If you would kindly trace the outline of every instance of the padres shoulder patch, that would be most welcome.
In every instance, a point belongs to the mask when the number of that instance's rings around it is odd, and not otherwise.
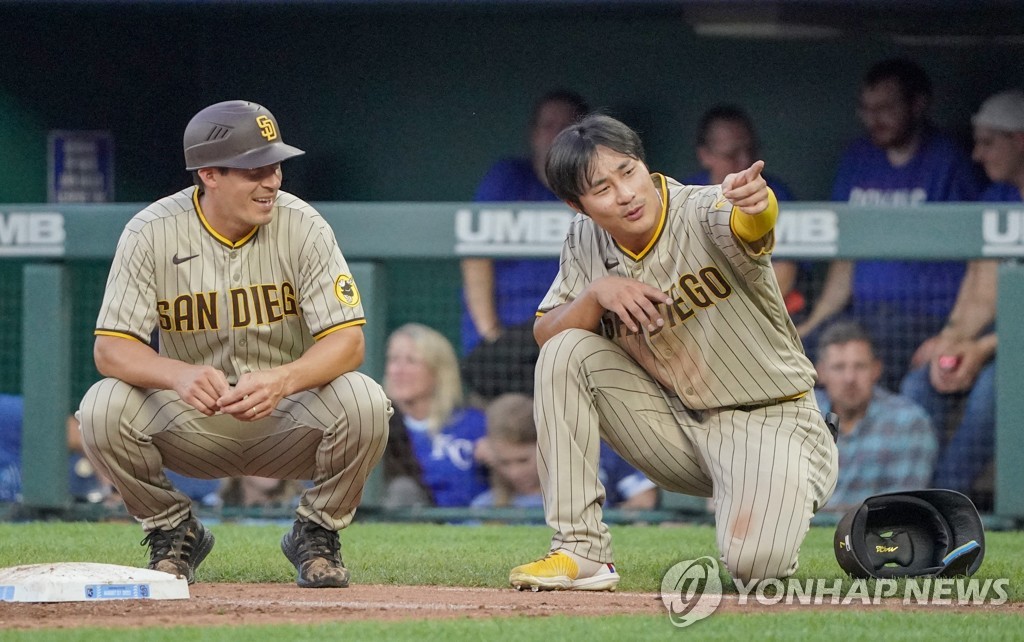
[[[347,306],[354,307],[360,303],[360,296],[355,283],[351,275],[345,274],[341,274],[337,279],[335,283],[335,294],[340,301]]]

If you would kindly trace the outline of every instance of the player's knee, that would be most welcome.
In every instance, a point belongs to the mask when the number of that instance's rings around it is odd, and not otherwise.
[[[383,390],[381,386],[374,382],[370,387],[371,391],[369,402],[370,402],[372,419],[369,429],[369,438],[383,447],[387,442],[389,434],[389,420],[393,413],[392,403]]]
[[[751,543],[747,542],[748,546],[736,545],[730,552],[726,553],[723,559],[730,574],[734,579],[746,584],[758,581],[772,579],[782,579],[790,576],[795,572],[797,565],[796,555],[767,548],[748,547]]]
[[[366,439],[370,445],[384,445],[388,437],[388,423],[393,412],[391,403],[380,385],[371,378],[358,372],[349,372],[333,382],[338,398],[342,400],[342,407],[339,412],[348,416],[349,425],[358,429],[361,439]]]
[[[598,338],[600,336],[591,331],[578,328],[570,328],[560,332],[547,341],[542,348],[542,353],[545,348],[568,345],[573,346]]]
[[[570,328],[557,334],[544,343],[541,347],[538,360],[537,373],[539,377],[556,373],[575,366],[588,355],[597,351],[605,339],[590,331],[576,328]]]
[[[119,380],[111,378],[107,378],[97,382],[90,387],[81,400],[76,417],[79,421],[83,445],[88,449],[95,451],[98,443],[107,443],[106,439],[101,438],[107,431],[109,422],[111,417],[119,418],[118,413],[114,412],[116,405],[123,406],[128,397],[131,386]]]

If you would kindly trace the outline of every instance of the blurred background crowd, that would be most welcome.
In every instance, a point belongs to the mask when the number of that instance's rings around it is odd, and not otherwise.
[[[911,209],[935,202],[1017,202],[1024,192],[1024,75],[1014,63],[1024,48],[1021,11],[1010,3],[920,2],[880,19],[874,2],[794,2],[736,3],[730,13],[705,2],[595,3],[583,12],[571,3],[485,3],[462,9],[443,3],[261,3],[242,12],[226,3],[13,4],[0,30],[0,50],[11,63],[0,70],[0,203],[42,202],[46,197],[46,132],[54,130],[111,131],[116,145],[116,201],[148,201],[181,188],[188,179],[176,160],[181,126],[197,106],[223,99],[248,98],[271,106],[310,157],[288,169],[283,188],[312,201],[554,201],[541,171],[547,147],[562,128],[595,108],[620,118],[660,143],[649,150],[650,168],[691,184],[714,184],[763,157],[769,182],[780,201],[810,200]],[[874,493],[934,486],[966,492],[982,510],[991,509],[995,418],[995,261],[806,261],[775,259],[776,278],[798,332],[819,373],[818,405],[840,416],[840,483],[826,510],[842,511]],[[382,384],[396,408],[382,470],[384,507],[540,507],[532,401],[534,311],[558,270],[558,259],[472,257],[444,265],[396,264]],[[197,480],[171,474],[173,482],[202,506],[293,506],[304,482],[257,479]],[[16,344],[0,347],[9,374],[0,387],[0,502],[20,501],[22,414]],[[660,495],[651,482],[604,446],[600,472],[608,507],[642,511],[659,507]],[[74,419],[68,418],[70,491],[77,501],[115,504],[111,490],[81,455]],[[18,294],[9,284],[0,294],[5,337],[16,337]],[[0,268],[10,284],[21,265],[5,261]]]

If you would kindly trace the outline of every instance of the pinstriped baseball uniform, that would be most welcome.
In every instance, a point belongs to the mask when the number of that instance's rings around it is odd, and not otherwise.
[[[130,220],[120,239],[111,268],[95,333],[148,342],[152,329],[159,328],[160,354],[188,363],[208,365],[222,371],[233,386],[242,374],[277,367],[296,360],[318,339],[340,329],[365,324],[358,291],[328,223],[309,205],[289,193],[278,192],[273,220],[233,243],[216,232],[207,222],[200,205],[198,188],[189,188],[151,204]],[[312,479],[317,484],[301,497],[298,515],[334,531],[350,523],[368,474],[385,449],[390,404],[379,385],[361,373],[349,372],[324,386],[285,397],[268,418],[242,423],[229,415],[205,416],[170,390],[147,390],[110,378],[97,382],[80,403],[83,438],[89,457],[115,482],[130,513],[142,521],[145,530],[173,528],[190,514],[189,498],[171,487],[162,468],[201,478],[252,475],[285,479]]]
[[[812,515],[831,496],[837,473],[837,452],[811,393],[815,375],[782,300],[769,257],[775,239],[771,232],[754,247],[738,239],[731,228],[732,205],[723,198],[721,188],[685,186],[657,174],[651,174],[664,205],[654,239],[637,255],[621,247],[587,216],[576,215],[563,247],[560,271],[537,315],[574,300],[593,280],[610,274],[641,281],[664,291],[673,304],[657,304],[666,325],[655,332],[632,333],[612,312],[603,316],[600,335],[581,329],[566,330],[544,343],[538,364],[535,390],[541,476],[548,522],[556,531],[551,549],[563,548],[594,561],[613,562],[608,529],[601,519],[604,491],[596,475],[600,438],[666,490],[714,498],[718,545],[731,574],[740,579],[783,577],[796,570],[797,554]]]

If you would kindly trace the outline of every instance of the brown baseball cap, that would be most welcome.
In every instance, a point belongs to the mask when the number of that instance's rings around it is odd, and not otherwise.
[[[201,110],[189,121],[184,133],[184,150],[186,169],[190,171],[206,167],[223,167],[248,169],[269,166],[306,152],[283,142],[277,121],[267,108],[252,102],[237,100],[217,103]]]

